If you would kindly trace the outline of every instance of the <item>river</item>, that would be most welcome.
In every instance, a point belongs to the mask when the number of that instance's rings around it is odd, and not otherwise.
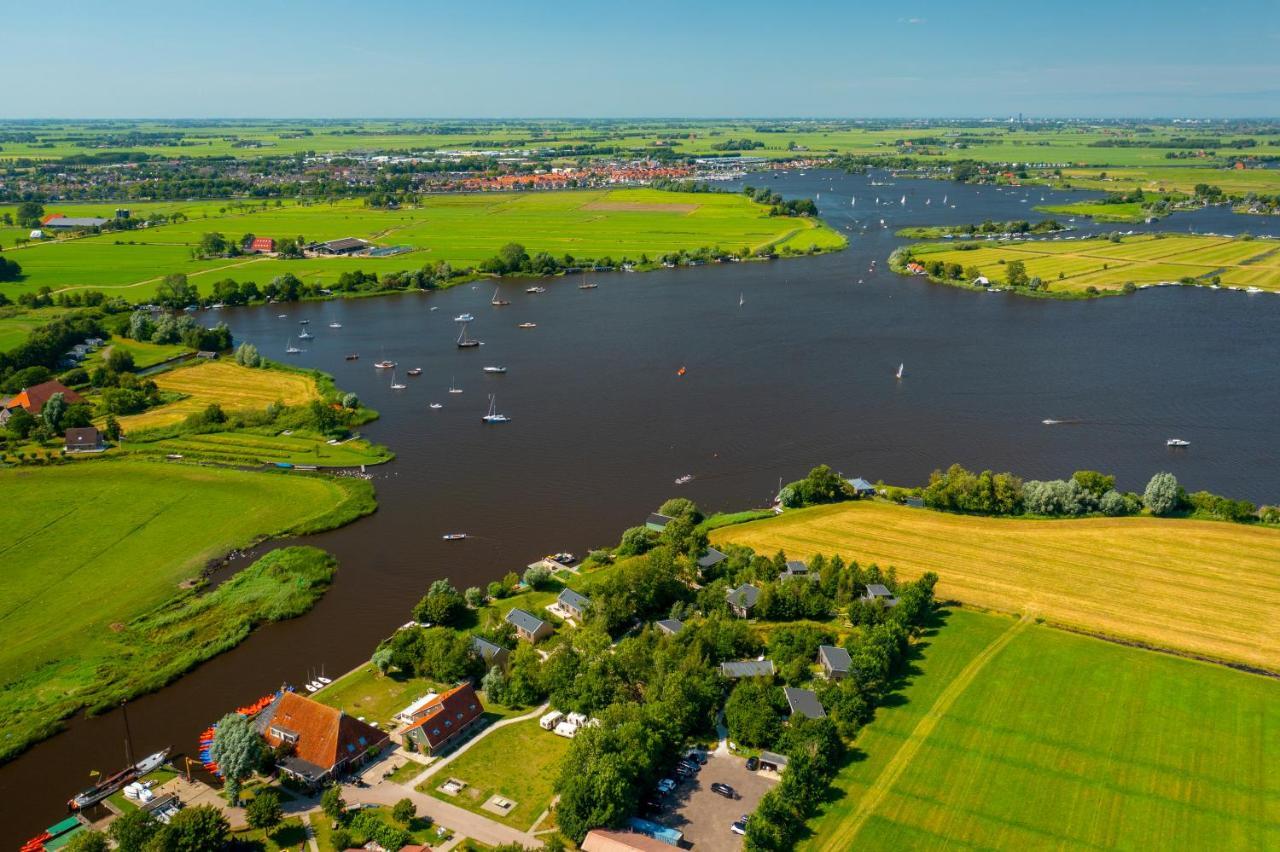
[[[1280,403],[1280,296],[1189,288],[1150,289],[1128,297],[1063,302],[969,292],[895,275],[885,268],[899,226],[1042,217],[1029,209],[1040,199],[1079,200],[1083,195],[920,181],[827,172],[752,175],[747,182],[818,200],[825,219],[852,237],[848,251],[810,258],[592,276],[599,289],[579,290],[573,280],[550,280],[546,294],[526,295],[527,280],[500,285],[511,306],[491,307],[492,285],[465,285],[443,292],[222,311],[238,340],[253,341],[267,356],[326,371],[383,415],[363,432],[398,453],[395,462],[374,470],[380,509],[352,526],[306,539],[337,554],[341,565],[334,587],[309,615],[267,628],[158,693],[130,703],[136,752],[168,745],[191,753],[199,731],[232,708],[322,667],[332,676],[359,663],[401,622],[432,580],[446,576],[458,586],[483,585],[550,552],[607,546],[669,496],[688,496],[710,511],[764,505],[779,486],[824,461],[847,475],[912,485],[953,461],[1047,479],[1087,467],[1115,473],[1122,488],[1140,490],[1154,471],[1171,470],[1183,484],[1262,502],[1280,500],[1280,456],[1272,445]],[[119,713],[81,721],[0,769],[0,841],[21,841],[53,822],[92,768],[113,769],[124,761]],[[1280,218],[1246,217],[1216,208],[1178,215],[1156,229],[1280,234]],[[457,350],[455,314],[472,312],[479,349]],[[316,336],[299,356],[283,354],[303,318]],[[512,421],[500,427],[481,424],[490,392]],[[396,359],[407,390],[395,391],[374,360]],[[1182,452],[1165,448],[1174,435],[1193,442]],[[452,530],[470,534],[463,543],[440,540]],[[507,375],[484,375],[484,365],[508,366]],[[1043,418],[1073,421],[1045,427]]]

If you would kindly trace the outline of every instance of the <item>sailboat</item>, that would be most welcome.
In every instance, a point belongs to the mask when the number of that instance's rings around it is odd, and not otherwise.
[[[744,304],[744,293],[740,291],[739,307],[741,308]]]
[[[903,376],[904,372],[904,363],[900,363],[900,364],[896,372],[896,378],[900,380]]]
[[[303,351],[293,344],[289,344],[286,349],[286,354],[297,354]]]
[[[135,763],[133,757],[131,737],[124,702],[121,706],[125,731],[125,747],[126,765],[124,769],[102,779],[97,783],[75,795],[67,804],[69,809],[75,811],[81,810],[99,802],[137,778],[141,777],[160,767],[168,757],[172,748],[166,748],[147,756]]]
[[[491,300],[491,305],[496,306],[506,306],[510,304],[510,300],[499,299],[499,288],[495,287],[495,291]]]
[[[406,384],[398,382],[396,376],[394,368],[392,374],[392,379],[390,387],[394,390],[402,390],[408,387]]]
[[[906,200],[905,194],[901,197],[900,204],[901,206],[905,206]]]
[[[305,330],[304,330],[298,334],[298,339],[302,340],[306,340],[313,339],[314,335],[311,334]]]
[[[463,393],[463,389],[456,386],[455,377],[451,377],[451,383],[448,392],[451,394],[459,394]]]
[[[456,342],[457,348],[471,348],[480,346],[480,341],[468,337],[467,332],[469,323],[464,322]]]
[[[496,412],[496,398],[494,394],[490,394],[490,406],[487,414],[482,417],[482,421],[488,424],[497,424],[511,422],[508,416]]]
[[[943,197],[942,204],[944,205],[948,204],[947,203],[948,196],[944,194],[944,199]]]

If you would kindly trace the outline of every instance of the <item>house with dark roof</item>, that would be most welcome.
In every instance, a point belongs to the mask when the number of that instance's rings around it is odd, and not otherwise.
[[[646,520],[645,527],[650,530],[658,532],[662,532],[670,522],[675,519],[670,517],[656,513],[651,513]]]
[[[846,480],[856,497],[874,497],[877,492],[875,486],[859,476]]]
[[[5,403],[5,409],[11,413],[18,408],[22,408],[32,415],[38,415],[50,398],[57,394],[62,394],[65,402],[69,405],[86,402],[85,398],[56,380],[52,380],[25,388]]]
[[[424,754],[437,755],[459,744],[467,733],[475,728],[482,720],[484,709],[471,683],[463,683],[443,693],[434,701],[417,712],[415,721],[400,732],[404,739],[414,742]]]
[[[860,598],[865,601],[872,601],[879,600],[887,607],[892,607],[897,605],[898,599],[887,587],[882,584],[867,584],[866,591]]]
[[[336,709],[293,692],[284,692],[258,716],[254,723],[257,731],[272,748],[286,747],[288,754],[276,763],[282,772],[310,786],[315,786],[339,777],[364,761],[370,752],[385,745],[389,738],[385,733]]]
[[[362,239],[349,237],[332,240],[320,244],[315,248],[319,253],[335,255],[350,255],[368,249],[372,244]]]
[[[744,661],[730,661],[721,663],[721,674],[727,678],[738,679],[746,677],[773,676],[776,670],[772,660],[748,660]]]
[[[780,773],[788,766],[788,758],[780,754],[767,751],[761,751],[759,758],[759,762],[760,768],[769,771]]]
[[[798,714],[813,719],[825,718],[825,711],[818,699],[816,693],[810,690],[790,687],[784,687],[783,691],[790,710],[790,715],[794,717]]]
[[[56,230],[66,230],[89,229],[102,226],[108,222],[106,218],[94,217],[69,217],[59,214],[45,218],[48,220],[43,222],[44,227]]]
[[[706,553],[697,560],[697,564],[700,572],[704,572],[714,567],[727,559],[727,555],[712,547],[708,547]]]
[[[535,643],[550,636],[554,631],[553,627],[547,622],[522,609],[514,608],[506,614],[505,621],[515,628],[518,638],[528,642]]]
[[[747,618],[757,603],[760,595],[760,589],[750,584],[743,584],[737,588],[729,591],[726,599],[729,606],[736,616],[740,618]]]
[[[831,680],[840,680],[848,675],[852,667],[851,657],[848,651],[842,647],[829,645],[820,645],[818,651],[818,662],[822,668],[825,676]]]
[[[679,619],[664,619],[655,622],[655,627],[663,633],[673,636],[677,634],[683,629],[684,625]]]
[[[471,640],[471,649],[483,660],[486,671],[496,666],[505,672],[509,662],[509,650],[480,636],[473,636]]]
[[[590,605],[590,599],[566,587],[560,593],[556,601],[559,609],[571,617],[579,620],[583,619]]]
[[[102,434],[95,426],[70,428],[66,430],[64,447],[66,453],[96,453],[105,451],[106,447]]]
[[[780,573],[780,580],[788,580],[796,578],[806,578],[813,582],[818,582],[820,579],[819,574],[810,572],[806,563],[800,560],[788,560],[783,571]]]

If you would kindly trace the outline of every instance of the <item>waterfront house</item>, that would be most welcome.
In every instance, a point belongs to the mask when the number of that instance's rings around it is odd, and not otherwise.
[[[721,675],[731,679],[738,679],[746,677],[773,676],[776,670],[773,660],[760,660],[732,661],[721,663]]]
[[[85,398],[56,380],[52,380],[23,389],[5,403],[5,408],[11,413],[18,408],[22,408],[34,416],[38,415],[50,398],[56,394],[62,394],[65,402],[69,405],[87,402]]]
[[[758,601],[760,593],[760,589],[750,584],[744,584],[737,588],[727,592],[727,603],[735,615],[740,618],[747,618]]]
[[[877,492],[875,486],[866,480],[860,477],[856,477],[846,480],[855,495],[860,498],[867,497],[874,497]]]
[[[483,660],[486,671],[496,666],[506,672],[509,660],[509,650],[480,636],[473,636],[471,640],[471,649]]]
[[[505,621],[514,627],[518,638],[528,642],[535,643],[550,636],[554,631],[551,625],[528,612],[518,608],[514,608],[506,614]]]
[[[648,517],[645,523],[645,527],[650,530],[657,532],[662,532],[673,519],[673,518],[656,513],[652,513]]]
[[[386,734],[338,709],[333,708],[293,692],[284,692],[261,713],[254,722],[257,730],[271,748],[285,747],[289,753],[276,762],[282,773],[312,787],[337,778],[364,762],[372,751],[385,745],[389,741]]]
[[[583,619],[590,605],[590,599],[566,587],[560,593],[556,601],[558,608],[570,618]]]
[[[826,677],[831,680],[840,680],[847,676],[851,669],[851,657],[848,651],[842,647],[829,645],[820,645],[818,652],[818,661]]]
[[[71,428],[65,431],[64,449],[68,453],[97,453],[105,451],[106,447],[101,433],[95,426]]]
[[[898,598],[885,586],[881,584],[867,584],[866,591],[860,598],[865,601],[871,601],[878,600],[884,603],[888,607],[894,607],[898,602]]]
[[[404,739],[413,742],[424,754],[437,755],[455,746],[482,721],[484,709],[473,687],[468,681],[441,694],[436,701],[421,709],[416,720],[401,732]]]
[[[790,687],[784,687],[783,691],[792,717],[799,715],[814,719],[825,718],[825,711],[818,699],[816,693],[810,690]]]
[[[680,620],[674,619],[664,619],[655,622],[655,627],[664,634],[673,636],[679,633],[683,629],[684,625]]]

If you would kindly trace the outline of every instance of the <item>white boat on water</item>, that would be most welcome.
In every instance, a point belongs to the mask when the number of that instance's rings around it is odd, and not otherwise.
[[[396,362],[385,359],[374,363],[375,368],[380,369],[392,369],[396,367]]]
[[[327,326],[332,329],[340,329],[343,327],[341,323],[337,322],[332,322]]]
[[[897,379],[901,379],[904,374],[904,363],[900,363],[895,375]]]
[[[439,403],[429,403],[429,408],[433,410],[438,410],[443,408],[443,405]]]
[[[462,313],[454,318],[454,322],[464,323],[468,323],[474,320],[473,314],[467,313]]]
[[[686,474],[678,477],[674,480],[674,484],[679,485],[687,484],[689,482],[693,479],[692,475]]]
[[[510,418],[506,415],[497,413],[496,408],[496,395],[490,394],[490,406],[487,414],[482,417],[482,421],[487,424],[498,424],[510,422]]]
[[[1190,446],[1190,441],[1178,438],[1171,438],[1166,441],[1166,446],[1173,448],[1177,448]]]
[[[456,382],[454,377],[451,377],[451,383],[448,392],[451,394],[459,394],[463,393],[463,389],[456,386]]]
[[[505,366],[483,366],[483,372],[491,374],[505,374],[508,368]]]
[[[467,534],[459,532],[460,533],[450,533],[442,535],[442,539],[446,541],[450,541],[463,540],[467,538]]]
[[[298,334],[298,339],[305,340],[314,339],[314,336],[305,330]]]
[[[308,319],[301,319],[303,320],[299,320],[299,324],[304,326],[310,324],[310,320]]]
[[[397,381],[396,375],[393,368],[392,378],[390,386],[391,390],[402,390],[407,388],[407,385],[403,383]]]

